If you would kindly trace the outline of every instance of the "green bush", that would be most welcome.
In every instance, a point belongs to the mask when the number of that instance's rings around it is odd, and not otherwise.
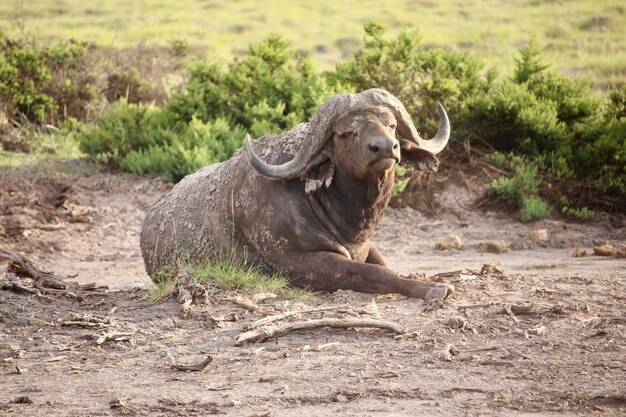
[[[562,196],[559,200],[559,204],[561,207],[561,213],[568,217],[570,217],[579,220],[587,220],[591,218],[595,215],[594,211],[587,208],[588,207],[577,208],[573,208],[569,200],[566,196]]]
[[[103,163],[109,164],[117,168],[121,168],[123,160],[131,151],[145,149],[152,145],[162,144],[166,141],[160,134],[160,124],[156,120],[161,110],[140,104],[128,104],[121,100],[114,107],[110,113],[99,118],[96,125],[83,131],[80,137],[80,149],[87,154],[92,156]]]
[[[250,47],[249,54],[226,70],[215,62],[199,62],[192,67],[190,78],[185,90],[173,98],[167,107],[176,120],[189,122],[194,116],[205,122],[218,117],[223,117],[249,130],[256,137],[281,129],[289,129],[301,121],[308,120],[321,104],[337,91],[328,86],[323,77],[317,72],[309,59],[298,57],[288,48],[289,44],[279,36],[273,35],[265,40]]]
[[[231,127],[225,119],[217,119],[206,123],[194,118],[183,132],[177,132],[175,139],[162,144],[157,143],[142,149],[134,150],[127,154],[122,162],[122,168],[137,173],[159,173],[166,181],[178,181],[188,174],[193,172],[210,163],[225,160],[238,148],[242,145],[246,133],[243,129]],[[168,132],[175,136],[174,132]]]
[[[82,136],[81,149],[86,153],[120,168],[139,173],[156,172],[168,180],[176,181],[203,166],[226,159],[242,144],[246,132],[256,137],[291,127],[310,118],[320,105],[335,92],[314,68],[308,59],[296,57],[280,36],[271,36],[264,41],[251,47],[249,54],[226,70],[216,63],[201,61],[192,66],[189,81],[184,90],[176,93],[166,105],[158,109],[122,102],[108,114],[100,118],[96,126]]]
[[[436,128],[438,119],[435,101],[442,102],[454,124],[453,134],[459,136],[464,127],[461,123],[468,104],[477,97],[487,94],[491,89],[497,74],[494,69],[488,69],[480,59],[466,52],[450,52],[437,48],[428,48],[422,45],[418,30],[401,32],[396,38],[388,39],[384,36],[385,29],[377,23],[367,23],[365,27],[364,48],[345,63],[337,65],[336,70],[328,75],[328,79],[339,89],[348,89],[358,91],[374,87],[386,89],[399,98],[413,117],[419,129],[429,125]]]
[[[2,100],[3,111],[9,118],[24,119],[40,122],[44,120],[47,113],[51,113],[57,108],[52,98],[42,92],[43,84],[52,77],[46,62],[46,51],[41,50],[30,44],[13,40],[0,33],[0,96]]]
[[[526,222],[546,217],[550,214],[550,209],[547,203],[538,196],[541,180],[538,172],[541,161],[528,162],[520,157],[513,155],[506,155],[502,153],[496,152],[489,159],[498,166],[512,171],[512,176],[507,176],[503,175],[493,180],[490,184],[487,190],[487,195],[503,199],[507,203],[512,206],[519,209],[521,220]]]
[[[154,102],[161,103],[165,100],[164,92],[155,88],[146,80],[142,76],[136,67],[115,72],[108,76],[106,88],[103,93],[110,103],[122,98],[129,103],[141,103]]]
[[[47,123],[55,123],[69,116],[82,117],[89,108],[89,104],[97,97],[94,85],[94,77],[84,70],[84,57],[89,48],[87,44],[71,41],[54,45],[41,45],[32,41],[11,39],[0,32],[0,109],[7,117],[22,123],[28,122],[40,124]]]
[[[521,201],[520,210],[521,220],[524,222],[528,222],[548,217],[551,213],[550,207],[545,201],[538,197],[528,197],[524,196]]]
[[[626,91],[615,90],[604,105],[590,93],[589,84],[584,80],[567,78],[550,71],[547,65],[542,64],[541,51],[532,41],[528,46],[521,49],[512,78],[503,82],[490,92],[471,101],[466,114],[467,123],[475,125],[474,133],[496,149],[524,155],[537,163],[538,167],[555,181],[571,179],[587,184],[595,189],[592,204],[613,204],[612,210],[624,210],[626,198],[626,123],[624,118],[626,98]],[[567,193],[577,193],[577,189],[568,189]]]

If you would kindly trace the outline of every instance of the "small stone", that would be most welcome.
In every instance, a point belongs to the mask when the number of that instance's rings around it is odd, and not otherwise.
[[[338,402],[348,402],[348,401],[347,397],[341,394],[337,394],[335,398],[335,401]]]
[[[436,250],[459,249],[463,248],[462,247],[462,242],[459,236],[455,234],[450,234],[440,238],[435,245]]]
[[[541,242],[546,241],[550,238],[549,237],[547,229],[536,229],[529,231],[527,235],[527,240],[535,242]]]
[[[485,241],[479,243],[479,250],[482,252],[496,253],[497,254],[509,252],[509,249],[507,243],[503,241],[497,241]]]

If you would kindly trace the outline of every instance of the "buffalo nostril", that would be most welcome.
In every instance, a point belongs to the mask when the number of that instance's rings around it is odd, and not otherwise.
[[[371,145],[368,145],[368,150],[373,153],[376,154],[379,152],[380,148],[378,146],[369,144]]]
[[[393,149],[394,150],[395,150],[399,148],[399,144],[396,142],[395,144],[394,142]]]

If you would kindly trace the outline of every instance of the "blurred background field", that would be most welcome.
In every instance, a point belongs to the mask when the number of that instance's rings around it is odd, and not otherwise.
[[[611,86],[626,81],[626,3],[621,0],[495,0],[475,1],[453,0],[368,0],[328,1],[276,0],[264,2],[249,0],[228,1],[220,0],[2,0],[0,4],[0,30],[14,37],[25,35],[43,39],[92,41],[103,47],[120,49],[134,47],[140,43],[168,46],[183,42],[194,50],[226,63],[247,53],[249,44],[263,39],[272,33],[282,34],[295,50],[310,54],[320,69],[328,69],[363,47],[362,26],[371,19],[386,26],[388,35],[396,35],[402,30],[419,28],[424,45],[452,50],[469,50],[495,64],[504,72],[510,71],[516,51],[533,38],[545,49],[545,61],[564,74],[588,76],[596,90],[605,90]]]

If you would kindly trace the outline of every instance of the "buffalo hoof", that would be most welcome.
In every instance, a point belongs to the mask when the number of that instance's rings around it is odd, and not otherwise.
[[[455,291],[455,287],[450,284],[445,284],[441,283],[428,290],[424,298],[425,301],[440,300],[444,300]]]

